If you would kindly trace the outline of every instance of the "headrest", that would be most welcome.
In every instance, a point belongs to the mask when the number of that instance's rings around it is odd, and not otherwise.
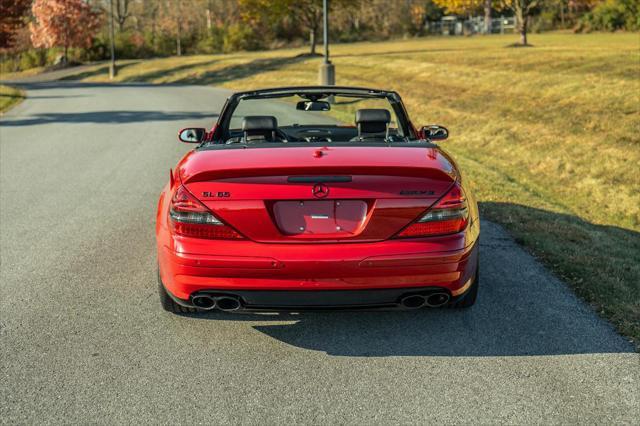
[[[356,116],[355,123],[368,123],[373,122],[386,123],[384,124],[390,123],[391,119],[391,115],[389,111],[385,109],[361,109],[356,111]]]
[[[277,119],[272,116],[245,116],[242,122],[242,130],[245,131],[259,130],[266,131],[273,131],[277,129]]]

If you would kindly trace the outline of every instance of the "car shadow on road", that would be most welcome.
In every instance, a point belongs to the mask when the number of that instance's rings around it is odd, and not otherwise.
[[[630,344],[617,336],[609,326],[596,318],[592,312],[585,312],[575,307],[544,305],[542,301],[528,300],[526,290],[520,294],[493,288],[492,283],[487,283],[475,307],[465,310],[442,309],[407,311],[352,312],[306,312],[271,315],[210,313],[200,317],[204,319],[257,322],[252,327],[264,334],[292,346],[318,351],[337,356],[375,357],[386,356],[519,356],[607,353],[634,353]]]
[[[483,221],[481,243],[481,289],[476,306],[466,310],[448,309],[423,309],[415,311],[338,312],[308,312],[269,314],[232,314],[217,312],[191,316],[195,318],[218,321],[246,321],[259,332],[292,346],[319,351],[338,356],[518,356],[634,352],[633,346],[614,331],[611,325],[597,316],[591,308],[577,298],[570,289],[521,248],[501,227],[491,222]]]
[[[543,305],[526,299],[526,290],[521,296],[494,289],[487,283],[475,307],[466,310],[436,309],[432,310],[361,312],[306,312],[271,315],[210,313],[198,318],[214,320],[257,322],[252,328],[291,346],[323,352],[336,356],[374,357],[391,356],[520,356],[604,353],[633,353],[633,348],[590,312],[574,312],[576,308]]]

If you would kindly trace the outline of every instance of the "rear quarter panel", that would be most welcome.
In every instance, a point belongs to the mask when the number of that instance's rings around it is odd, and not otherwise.
[[[475,237],[479,236],[479,229],[480,225],[479,210],[476,197],[473,191],[473,184],[466,173],[461,169],[453,157],[446,151],[439,147],[440,153],[448,159],[454,168],[458,181],[462,186],[466,197],[469,209],[470,226],[475,228],[472,233],[472,235],[477,234]]]

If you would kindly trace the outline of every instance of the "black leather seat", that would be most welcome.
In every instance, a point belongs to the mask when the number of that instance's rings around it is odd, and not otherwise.
[[[361,109],[356,111],[355,121],[358,129],[358,136],[351,140],[379,139],[387,139],[388,135],[388,129],[391,119],[391,115],[389,111],[385,109]]]
[[[276,131],[278,127],[277,120],[274,116],[245,116],[242,122],[243,139],[245,142],[250,141],[259,141],[263,140],[268,141],[276,141]]]

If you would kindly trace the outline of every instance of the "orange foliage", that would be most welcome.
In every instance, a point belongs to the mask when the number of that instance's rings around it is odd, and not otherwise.
[[[36,21],[30,25],[32,43],[36,47],[49,47],[60,46],[65,48],[74,47],[89,47],[96,32],[99,28],[101,23],[101,14],[95,11],[84,0],[34,0],[32,7],[32,12]]]
[[[12,0],[10,1],[0,1],[0,49],[6,49],[12,47],[16,41],[16,37],[21,28],[26,24],[25,19],[25,15],[29,8],[29,0]]]
[[[484,0],[434,0],[435,4],[446,9],[448,13],[454,14],[465,15],[471,12],[478,10],[482,8],[485,2]]]

